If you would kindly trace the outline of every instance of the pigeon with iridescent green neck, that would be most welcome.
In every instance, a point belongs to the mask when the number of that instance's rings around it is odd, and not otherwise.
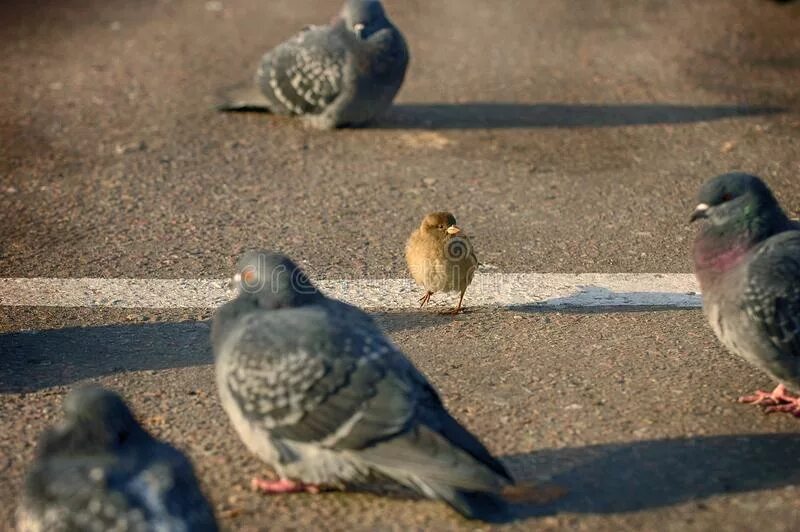
[[[800,418],[800,398],[790,395],[786,387],[800,391],[800,224],[789,219],[766,184],[757,177],[742,173],[730,173],[714,177],[701,188],[691,221],[704,220],[694,245],[694,266],[703,297],[703,308],[712,328],[722,343],[732,352],[739,355],[777,380],[779,385],[771,392],[758,391],[753,395],[739,398],[740,402],[761,404],[769,411],[789,412]]]

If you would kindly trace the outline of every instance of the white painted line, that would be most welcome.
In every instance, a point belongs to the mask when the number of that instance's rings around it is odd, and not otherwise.
[[[520,274],[478,273],[466,293],[465,302],[466,306],[597,307],[626,307],[630,306],[692,308],[702,304],[693,274],[606,274],[602,273],[570,274],[524,273]],[[227,280],[205,279],[182,279],[24,278],[0,278],[0,306],[98,307],[133,308],[213,308],[232,297]],[[346,279],[317,281],[317,286],[329,295],[364,308],[393,309],[416,307],[423,290],[408,279]],[[454,305],[456,294],[436,294],[432,300],[434,306]]]

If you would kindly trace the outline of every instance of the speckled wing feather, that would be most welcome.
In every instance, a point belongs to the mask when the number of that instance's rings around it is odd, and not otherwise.
[[[246,418],[270,431],[275,436],[302,442],[314,441],[331,448],[341,445],[357,448],[369,445],[373,439],[399,431],[408,423],[413,411],[410,405],[409,385],[391,376],[392,369],[376,362],[376,358],[389,352],[391,346],[387,342],[356,335],[349,335],[335,327],[324,310],[318,306],[252,315],[245,319],[242,331],[226,358],[237,368],[229,373],[227,386]],[[342,430],[349,422],[353,423],[350,430]]]
[[[748,281],[743,297],[743,305],[749,316],[763,327],[774,346],[783,354],[795,356],[800,364],[800,231],[787,231],[770,238],[759,250],[748,268]]]
[[[328,106],[342,90],[346,57],[346,50],[340,35],[341,25],[331,27],[325,26],[315,26],[308,28],[291,39],[279,45],[264,56],[256,76],[256,82],[267,101],[272,112],[279,114],[318,114]]]

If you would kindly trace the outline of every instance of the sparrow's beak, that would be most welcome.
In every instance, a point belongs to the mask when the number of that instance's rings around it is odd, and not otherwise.
[[[704,203],[699,203],[696,207],[690,218],[690,223],[694,222],[699,219],[704,219],[708,217],[707,211],[709,210],[709,205]]]
[[[452,235],[460,234],[461,230],[458,226],[455,225],[451,225],[446,229],[446,233]]]

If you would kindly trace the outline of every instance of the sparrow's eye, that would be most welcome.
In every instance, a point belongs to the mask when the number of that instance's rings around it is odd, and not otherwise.
[[[440,229],[445,229],[445,226],[443,224],[439,224],[437,227]]]

